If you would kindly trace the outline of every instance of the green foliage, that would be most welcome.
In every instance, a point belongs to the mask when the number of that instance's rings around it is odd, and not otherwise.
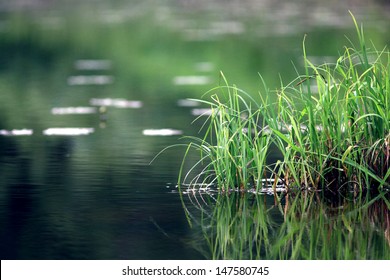
[[[246,189],[249,182],[259,190],[262,177],[268,170],[276,181],[282,177],[288,190],[295,188],[316,189],[329,189],[336,191],[343,189],[363,190],[372,188],[383,189],[390,185],[390,173],[389,169],[390,153],[390,53],[386,48],[379,51],[373,45],[370,50],[366,45],[363,30],[352,15],[359,41],[359,46],[346,47],[344,52],[334,64],[325,64],[317,66],[309,61],[303,40],[303,50],[305,66],[305,74],[278,90],[276,101],[270,101],[271,92],[267,90],[261,95],[259,104],[246,93],[238,90],[235,86],[229,86],[222,74],[225,85],[218,88],[223,93],[210,96],[212,101],[202,101],[211,106],[212,113],[208,120],[205,139],[192,138],[192,145],[202,151],[202,163],[206,158],[209,162],[200,174],[204,182],[210,180],[223,190],[234,188]],[[282,155],[280,160],[273,166],[266,164],[267,153],[273,144]]]

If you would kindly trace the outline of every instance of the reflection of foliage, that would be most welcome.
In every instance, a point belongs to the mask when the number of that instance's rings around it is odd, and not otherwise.
[[[316,194],[301,194],[295,197],[286,197],[284,205],[277,207],[268,207],[263,196],[250,197],[234,193],[230,195],[220,195],[216,200],[215,206],[211,210],[201,209],[203,213],[200,225],[210,253],[206,256],[215,259],[390,259],[390,248],[389,231],[390,225],[389,214],[390,204],[387,196],[381,194],[373,198],[366,197],[349,201],[345,200],[337,206],[327,204]]]
[[[290,206],[285,208],[285,221],[281,227],[277,238],[279,241],[273,249],[275,255],[282,259],[388,259],[390,255],[390,243],[386,243],[386,230],[388,230],[389,224],[388,214],[389,209],[388,200],[384,195],[380,195],[374,198],[361,198],[352,202],[345,201],[336,207],[321,203],[317,196],[312,196],[300,198],[294,198]]]
[[[269,236],[272,236],[272,222],[270,218],[266,213],[266,205],[255,199],[251,201],[233,194],[232,196],[221,196],[218,201],[217,207],[215,208],[206,232],[206,238],[212,249],[212,258],[215,259],[258,259],[261,255],[269,253],[267,251],[263,252],[264,248],[270,248],[270,243]]]

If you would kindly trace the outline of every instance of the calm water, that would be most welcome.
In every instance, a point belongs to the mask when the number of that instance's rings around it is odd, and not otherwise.
[[[150,164],[155,155],[167,146],[182,142],[181,135],[197,135],[203,121],[191,122],[205,109],[197,103],[187,101],[187,97],[200,97],[205,91],[219,84],[219,70],[223,70],[232,81],[247,90],[257,92],[261,84],[257,74],[261,72],[271,87],[277,87],[280,72],[287,81],[296,75],[291,61],[300,69],[300,48],[304,32],[309,31],[313,39],[307,44],[319,64],[336,56],[346,43],[344,34],[354,34],[344,23],[346,17],[338,18],[341,26],[325,25],[321,20],[306,30],[302,21],[291,31],[288,21],[278,22],[275,32],[269,32],[266,24],[275,23],[270,17],[264,22],[239,22],[233,13],[226,23],[222,17],[218,22],[200,23],[187,14],[182,15],[163,6],[151,11],[138,6],[132,13],[104,12],[104,22],[81,19],[76,16],[64,17],[54,13],[41,18],[4,15],[1,22],[0,49],[0,259],[183,259],[264,257],[273,258],[287,258],[291,252],[276,242],[289,235],[281,210],[273,207],[273,196],[249,197],[248,203],[234,201],[238,206],[232,215],[239,215],[236,220],[246,224],[258,224],[255,218],[268,220],[258,228],[248,228],[248,232],[232,234],[232,241],[245,234],[259,238],[258,233],[267,228],[267,235],[260,235],[273,242],[255,245],[254,255],[236,254],[245,251],[245,239],[239,247],[220,251],[220,233],[209,229],[214,227],[231,231],[230,226],[217,224],[216,218],[226,214],[215,211],[214,199],[207,194],[183,197],[194,227],[189,226],[180,197],[175,186],[184,148],[169,149]],[[379,218],[373,221],[370,216],[347,214],[348,228],[357,232],[368,232],[369,240],[359,242],[363,237],[354,235],[346,250],[360,243],[367,254],[347,254],[344,258],[389,258],[389,210],[379,201]],[[389,42],[390,38],[385,31],[388,26],[381,16],[368,21],[373,40],[381,46]],[[295,258],[337,258],[339,254],[307,254],[303,252]],[[299,15],[285,14],[278,9],[280,18],[295,20]],[[205,236],[214,242],[211,247],[206,246]],[[297,215],[292,221],[296,227],[301,221]],[[302,237],[313,232],[292,232]],[[339,219],[331,219],[341,227]],[[302,244],[312,249],[313,244]],[[328,226],[333,223],[321,221]],[[346,235],[338,235],[344,240]]]
[[[99,119],[103,117],[99,114],[79,115],[79,119],[89,119],[87,128],[75,128],[77,121],[72,122],[71,117],[53,115],[50,121],[52,134],[47,130],[33,129],[33,134],[24,136],[1,136],[1,254],[2,258],[107,259],[194,258],[200,257],[177,240],[189,234],[187,223],[183,215],[179,198],[174,190],[179,158],[177,153],[163,155],[151,165],[148,164],[161,149],[177,140],[178,136],[152,136],[142,135],[145,128],[166,128],[185,129],[188,124],[185,117],[182,123],[176,121],[169,125],[169,115],[182,112],[172,112],[175,104],[169,109],[156,108],[157,104],[143,104],[143,108],[133,109],[108,107],[104,123]],[[153,111],[160,112],[159,120],[153,125],[150,115]],[[170,236],[161,234],[160,225]],[[46,110],[50,112],[51,108],[42,106],[40,110]],[[60,130],[59,128],[69,127],[73,130]]]

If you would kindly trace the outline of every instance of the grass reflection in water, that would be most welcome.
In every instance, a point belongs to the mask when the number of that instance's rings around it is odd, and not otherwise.
[[[202,194],[194,191],[186,193],[193,204],[187,204],[186,210],[190,213],[191,221],[199,231],[197,240],[193,242],[193,246],[202,252],[209,259],[288,259],[333,260],[353,259],[390,259],[390,217],[389,213],[390,203],[388,196],[381,194],[373,196],[368,195],[348,198],[342,197],[336,205],[333,198],[320,197],[319,193],[312,193],[306,192],[284,195],[280,203],[275,204],[264,195],[251,195],[240,193],[220,194],[215,197],[210,194]],[[197,210],[188,210],[195,204]]]

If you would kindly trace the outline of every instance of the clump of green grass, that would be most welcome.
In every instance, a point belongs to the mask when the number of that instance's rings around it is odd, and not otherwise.
[[[248,185],[255,186],[258,191],[262,186],[262,179],[267,172],[277,182],[281,177],[287,188],[328,189],[335,191],[342,189],[350,189],[359,190],[375,188],[382,189],[390,186],[390,54],[387,48],[378,51],[375,47],[367,48],[363,30],[352,15],[360,45],[356,46],[352,42],[334,64],[315,65],[309,61],[306,53],[304,40],[303,47],[305,74],[278,90],[276,101],[269,101],[270,92],[263,93],[258,102],[234,86],[229,86],[222,74],[226,86],[217,88],[223,93],[211,95],[211,101],[202,101],[211,106],[212,112],[207,121],[205,138],[193,138],[188,148],[194,147],[201,151],[202,158],[196,165],[206,162],[204,169],[193,180],[214,183],[223,190],[233,188],[246,189]],[[275,145],[282,156],[272,167],[266,161],[271,145]],[[313,84],[317,91],[313,92]]]

